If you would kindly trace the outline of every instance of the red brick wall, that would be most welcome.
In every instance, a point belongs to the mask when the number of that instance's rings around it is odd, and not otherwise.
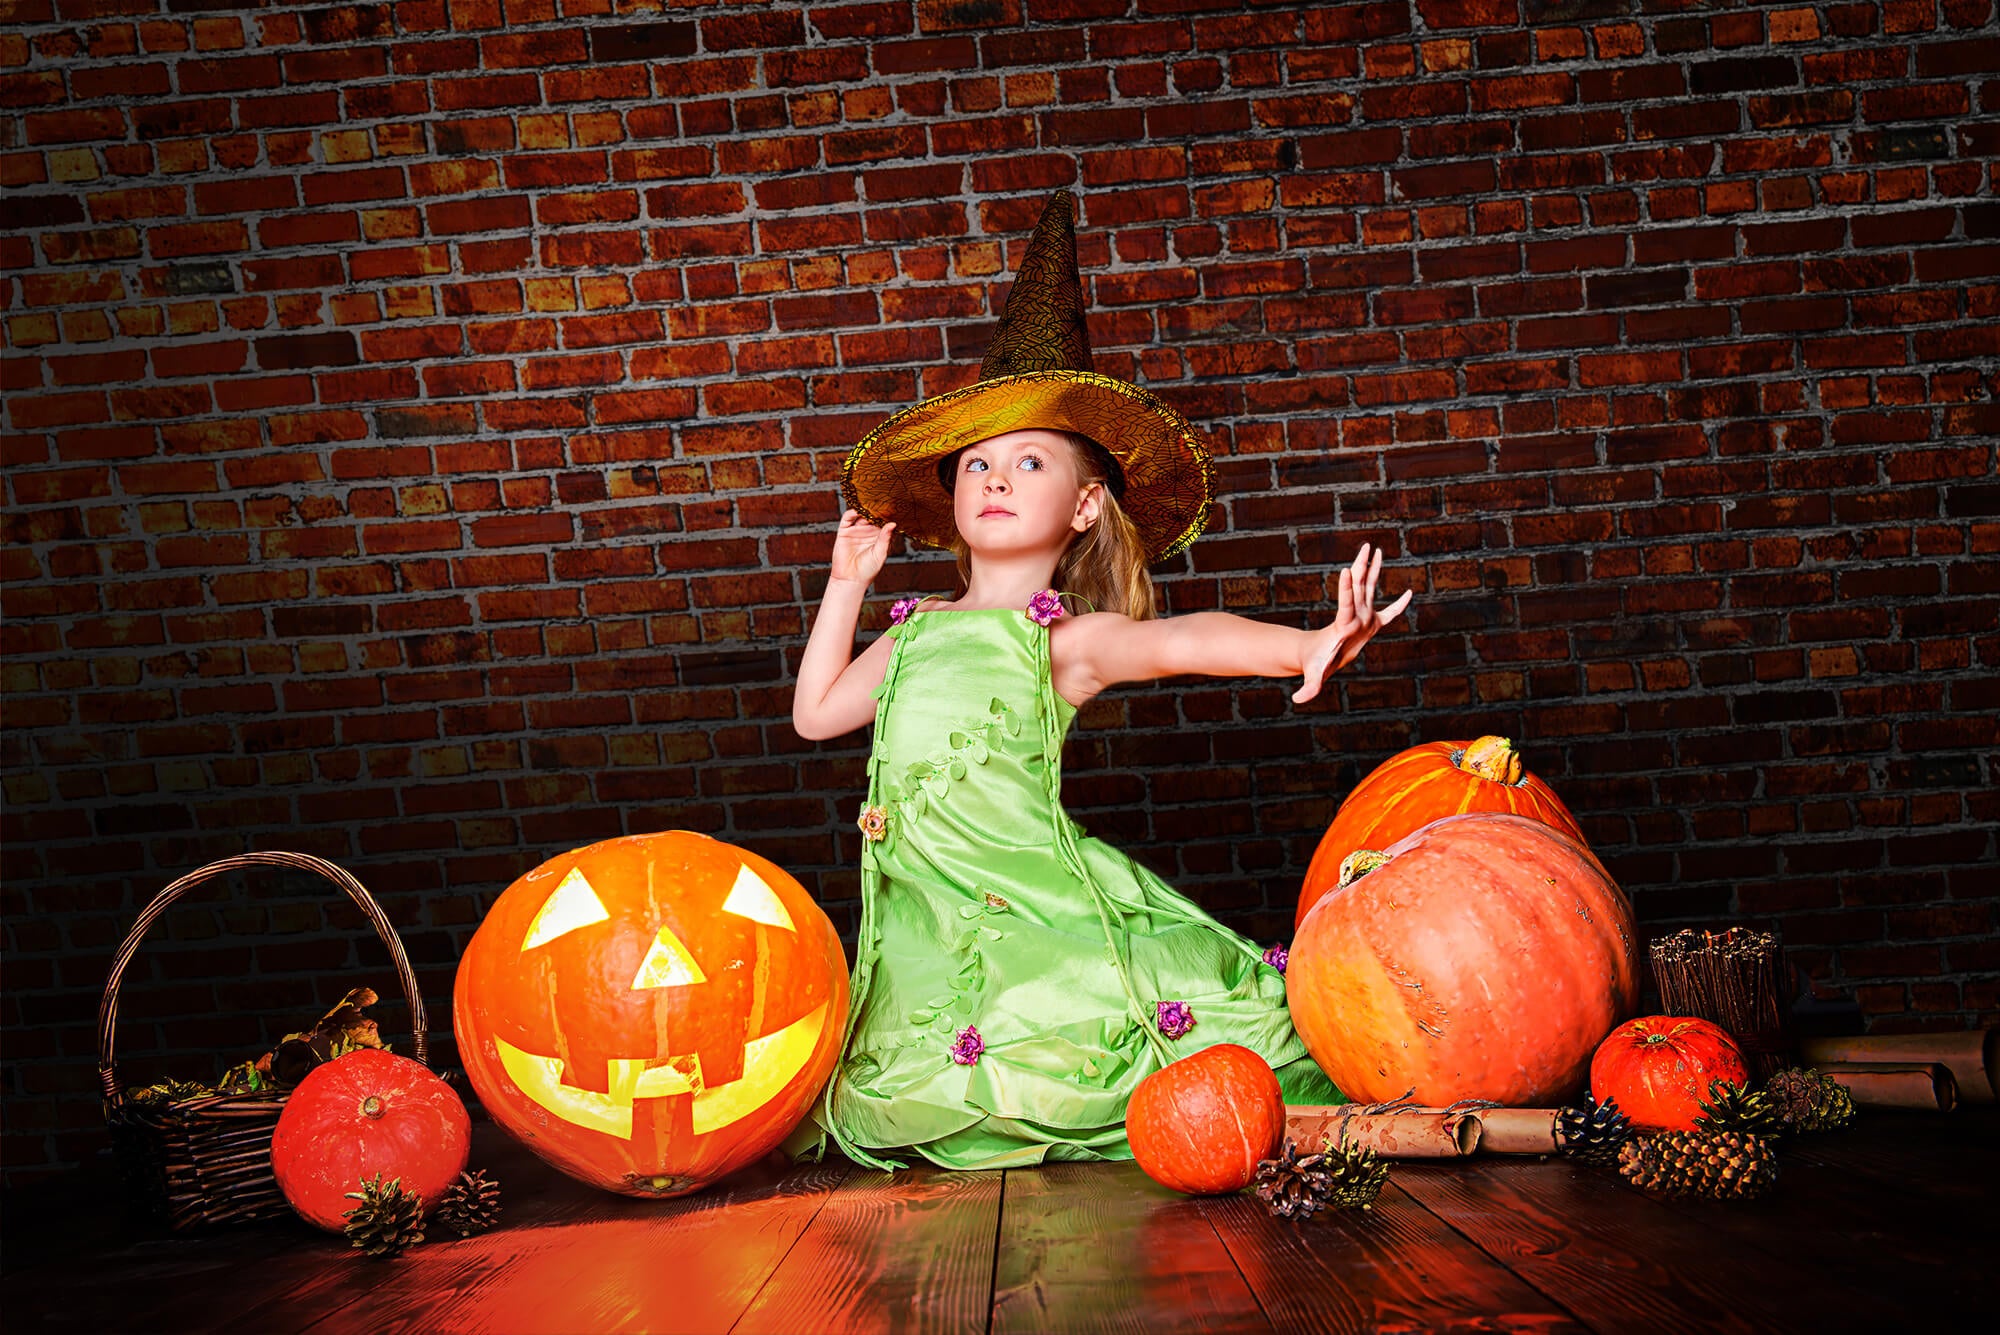
[[[1294,709],[1286,682],[1198,681],[1115,691],[1086,709],[1071,743],[1068,799],[1079,816],[1254,936],[1279,937],[1315,838],[1358,775],[1412,741],[1503,731],[1567,797],[1649,924],[1775,922],[1818,990],[1890,1028],[1994,1021],[2000,585],[1995,354],[2000,354],[2000,48],[1992,0],[1753,6],[1619,0],[1458,0],[1302,6],[1211,0],[985,0],[673,7],[623,15],[538,1],[252,8],[218,0],[10,0],[1,34],[5,190],[5,1158],[15,1175],[98,1148],[91,1024],[110,951],[147,898],[180,872],[245,847],[313,850],[355,869],[401,926],[441,1021],[456,953],[496,890],[552,852],[616,833],[688,825],[776,857],[851,921],[861,738],[807,744],[789,729],[789,684],[829,547],[843,450],[889,410],[969,379],[1026,231],[1050,187],[1076,188],[1100,369],[1146,382],[1211,432],[1222,466],[1211,535],[1162,571],[1172,611],[1220,607],[1295,624],[1327,616],[1331,572],[1366,538],[1388,549],[1387,591],[1418,590],[1412,614],[1321,702]],[[307,884],[271,879],[177,915],[142,955],[122,1010],[131,1073],[200,1073],[358,980],[394,989],[354,918]],[[945,565],[900,560],[886,571],[868,625],[900,590],[944,585]]]

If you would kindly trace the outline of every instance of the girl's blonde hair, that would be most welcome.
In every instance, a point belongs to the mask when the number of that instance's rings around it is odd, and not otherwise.
[[[1116,492],[1123,489],[1122,473],[1113,457],[1088,435],[1067,431],[1056,431],[1070,444],[1080,486],[1101,484],[1101,507],[1097,521],[1087,530],[1074,536],[1058,561],[1054,577],[1057,591],[1080,595],[1089,610],[1119,612],[1137,621],[1157,617],[1152,580],[1147,569],[1145,549],[1134,524],[1118,502]],[[961,590],[969,583],[971,555],[961,536],[954,533],[947,547],[954,554]],[[956,459],[956,451],[940,464],[940,480],[955,478],[948,461]]]

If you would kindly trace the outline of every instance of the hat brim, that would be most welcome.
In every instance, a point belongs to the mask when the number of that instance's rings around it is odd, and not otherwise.
[[[1184,416],[1137,385],[1089,371],[1043,370],[984,380],[920,402],[883,422],[856,444],[843,464],[841,483],[844,503],[878,525],[893,520],[904,539],[921,546],[944,548],[956,533],[952,497],[937,483],[936,460],[956,450],[1009,431],[1031,428],[1074,431],[1089,436],[1115,457],[1124,473],[1123,508],[1139,532],[1151,564],[1188,547],[1205,527],[1214,478],[1211,457]]]

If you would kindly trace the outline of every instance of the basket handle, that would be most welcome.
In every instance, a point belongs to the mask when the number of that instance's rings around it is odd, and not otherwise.
[[[147,904],[115,955],[98,1014],[99,1079],[104,1099],[111,1109],[122,1105],[125,1091],[115,1072],[114,1043],[118,995],[122,976],[147,932],[168,907],[186,891],[227,872],[251,866],[277,866],[312,872],[332,882],[359,907],[386,945],[409,1006],[415,1059],[427,1065],[427,1016],[412,968],[397,934],[377,903],[357,880],[339,866],[313,855],[275,850],[244,853],[212,862],[174,881]]]

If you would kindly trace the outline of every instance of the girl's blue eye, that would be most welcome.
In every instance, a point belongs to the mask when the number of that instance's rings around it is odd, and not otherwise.
[[[977,458],[968,458],[965,462],[964,469],[969,472],[985,467],[985,461]],[[1037,470],[1043,467],[1043,463],[1038,456],[1030,454],[1022,456],[1022,463],[1032,463]]]

